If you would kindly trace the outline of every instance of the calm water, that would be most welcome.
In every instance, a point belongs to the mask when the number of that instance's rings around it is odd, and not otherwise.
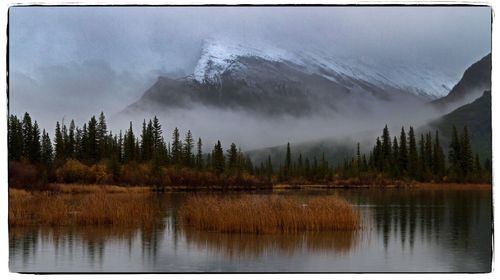
[[[190,193],[173,193],[161,195],[150,203],[160,203],[165,210],[165,216],[162,223],[147,229],[93,227],[77,228],[11,228],[9,232],[10,270],[17,272],[268,272],[466,272],[487,272],[491,270],[491,253],[492,201],[491,190],[456,190],[366,189],[352,190],[328,191],[286,191],[270,193],[259,193],[254,195],[290,195],[304,197],[308,196],[337,194],[349,200],[360,211],[363,222],[363,229],[357,232],[317,233],[312,234],[282,235],[226,234],[198,231],[178,226],[175,221],[175,210]]]

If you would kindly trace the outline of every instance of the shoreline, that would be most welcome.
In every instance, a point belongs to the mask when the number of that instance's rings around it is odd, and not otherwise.
[[[328,184],[278,184],[266,186],[171,186],[157,188],[150,186],[130,186],[108,185],[82,184],[50,184],[46,190],[33,190],[8,187],[9,190],[32,192],[46,192],[66,194],[82,194],[102,192],[103,193],[140,193],[163,192],[188,191],[246,191],[301,190],[317,190],[340,189],[436,189],[492,189],[493,185],[485,183],[419,183],[393,184],[379,185],[373,184],[369,185],[365,184],[360,185]]]

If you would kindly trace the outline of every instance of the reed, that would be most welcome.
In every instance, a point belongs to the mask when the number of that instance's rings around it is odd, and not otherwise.
[[[310,231],[314,232],[325,231],[355,230],[359,228],[359,213],[345,200],[337,196],[318,197],[303,201],[289,197],[277,196],[260,196],[244,195],[240,197],[194,196],[187,199],[179,210],[179,217],[183,224],[202,230],[237,233],[293,233],[305,231]]]
[[[53,226],[78,225],[109,225],[132,226],[152,226],[162,218],[162,211],[158,203],[154,203],[153,194],[129,193],[114,193],[98,192],[86,194],[65,194],[46,192],[34,192],[32,193],[21,190],[11,189],[9,192],[9,226],[18,226],[44,225]]]

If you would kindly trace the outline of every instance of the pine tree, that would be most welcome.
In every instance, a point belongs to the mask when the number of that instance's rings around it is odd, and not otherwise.
[[[356,158],[356,171],[358,174],[361,170],[361,163],[362,165],[361,159],[360,144],[358,141],[357,145]]]
[[[452,136],[449,150],[449,154],[450,172],[449,172],[451,177],[456,179],[460,179],[461,175],[461,157],[462,153],[461,149],[461,145],[456,127],[453,124],[452,131]]]
[[[381,157],[383,170],[388,170],[389,168],[390,163],[391,159],[391,152],[392,148],[390,135],[389,132],[387,125],[386,125],[383,130],[382,141],[382,155]]]
[[[291,156],[290,143],[287,143],[286,153],[284,166],[283,173],[284,178],[287,179],[289,178],[291,169]]]
[[[182,152],[184,165],[190,167],[194,166],[193,165],[193,153],[194,141],[190,129],[186,134],[183,146],[183,150]]]
[[[225,166],[225,160],[223,150],[220,141],[217,141],[217,143],[214,147],[213,151],[212,152],[212,162],[213,168],[215,172],[218,176],[224,172]]]
[[[384,162],[383,161],[383,151],[382,144],[379,137],[377,137],[376,142],[376,144],[373,151],[373,160],[374,166],[377,171],[383,171],[383,166]]]
[[[97,121],[95,117],[96,116],[92,116],[88,123],[87,130],[87,145],[88,159],[92,162],[97,162],[99,159],[99,155],[97,135]]]
[[[419,158],[418,176],[417,176],[420,180],[424,180],[426,171],[426,167],[427,163],[426,164],[425,147],[425,140],[423,135],[422,133],[419,142],[419,153],[418,160]]]
[[[472,174],[473,170],[473,161],[474,161],[472,149],[471,147],[469,135],[467,126],[464,126],[464,129],[461,140],[461,149],[462,155],[461,168],[465,178],[467,178]]]
[[[164,141],[162,137],[162,130],[161,125],[158,118],[155,115],[153,119],[153,125],[152,123],[153,129],[153,138],[154,150],[155,152],[162,148],[164,148]]]
[[[27,159],[31,158],[30,157],[29,153],[30,153],[32,142],[33,144],[33,130],[32,121],[30,115],[26,112],[24,115],[22,123],[22,129],[23,149],[23,157]]]
[[[23,154],[23,139],[22,124],[20,120],[14,115],[10,115],[8,123],[8,154],[9,160],[20,160]]]
[[[273,175],[274,173],[271,157],[269,154],[267,159],[266,166],[266,174],[269,180]]]
[[[477,181],[481,181],[483,177],[483,172],[479,157],[480,156],[476,153],[475,157],[474,166],[474,176],[476,180]]]
[[[400,173],[399,166],[399,158],[400,160],[399,152],[400,150],[398,142],[397,137],[394,137],[393,140],[392,149],[391,168],[391,172],[394,177],[399,177]]]
[[[408,149],[406,133],[405,132],[404,127],[402,127],[400,136],[399,147],[399,169],[402,175],[406,174],[408,170]]]
[[[298,175],[300,177],[304,176],[304,167],[303,158],[301,153],[299,153],[299,156],[297,160],[297,174],[295,175]]]
[[[124,138],[124,152],[123,157],[125,162],[133,161],[136,159],[135,156],[135,135],[134,137],[132,122],[130,122],[129,128],[126,132]]]
[[[202,146],[202,142],[201,138],[198,138],[197,145],[196,163],[196,165],[197,169],[201,170],[202,169],[204,165],[203,161]]]
[[[179,132],[177,127],[176,127],[173,132],[172,139],[172,145],[171,158],[173,165],[177,165],[181,164],[182,156],[182,144],[179,137]]]
[[[41,147],[40,130],[36,121],[35,121],[32,128],[32,134],[31,132],[32,137],[31,139],[32,143],[29,147],[29,158],[30,162],[35,163],[37,163],[41,161]]]
[[[98,158],[103,158],[107,157],[108,153],[107,141],[107,126],[105,116],[103,112],[101,112],[99,116],[99,118],[96,129],[96,143],[98,150]]]
[[[237,173],[239,169],[239,160],[238,151],[236,145],[233,143],[231,143],[230,148],[231,149],[227,150],[227,158],[228,164],[227,162],[228,170],[229,172],[233,174]]]
[[[44,129],[42,133],[41,154],[41,161],[46,167],[50,167],[52,163],[53,157],[53,152],[52,145],[49,134],[48,134]]]
[[[435,135],[433,153],[433,174],[438,177],[439,181],[444,175],[445,171],[445,158],[443,150],[440,144],[439,135],[438,131],[436,129]]]
[[[75,131],[76,127],[75,126],[74,120],[71,120],[68,134],[67,147],[64,149],[66,150],[65,152],[67,157],[72,158],[75,156],[75,144],[76,146]]]
[[[419,166],[418,161],[417,145],[414,132],[413,127],[410,127],[408,138],[408,144],[409,142],[408,149],[409,147],[408,156],[408,172],[411,178],[416,178],[418,171]]]
[[[140,138],[141,138],[140,142],[140,146],[141,158],[144,161],[148,161],[152,159],[153,155],[154,146],[153,139],[153,125],[150,119],[147,125],[145,120],[143,120],[142,130]]]
[[[61,160],[65,159],[64,150],[64,142],[60,126],[59,122],[56,122],[55,137],[54,141],[55,149],[55,159],[57,160]]]
[[[433,166],[433,151],[432,136],[430,132],[428,132],[425,137],[425,176],[427,180],[430,176],[434,167]]]

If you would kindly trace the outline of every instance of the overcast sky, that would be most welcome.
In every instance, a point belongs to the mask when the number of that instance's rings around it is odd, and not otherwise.
[[[206,38],[220,38],[251,44],[265,43],[293,50],[315,48],[351,56],[394,60],[406,63],[426,62],[441,66],[444,70],[462,72],[471,64],[490,52],[491,38],[491,10],[487,7],[190,7],[113,7],[102,8],[90,7],[57,8],[53,7],[19,7],[9,9],[9,43],[10,107],[11,113],[21,114],[26,110],[52,129],[55,119],[84,119],[103,110],[109,114],[115,113],[140,97],[159,75],[173,75],[190,74],[199,56],[202,40]]]

